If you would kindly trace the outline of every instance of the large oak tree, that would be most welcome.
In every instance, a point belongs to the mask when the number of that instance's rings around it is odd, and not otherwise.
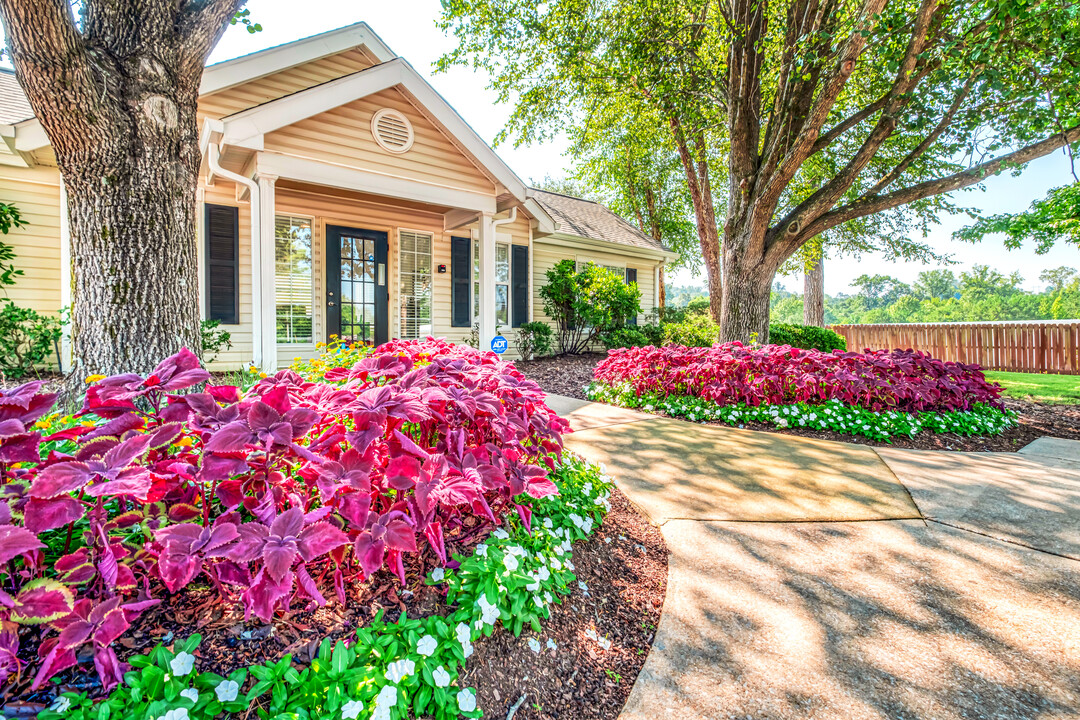
[[[75,11],[70,0],[0,0],[0,12],[17,77],[54,150],[67,193],[72,255],[73,346],[76,377],[89,373],[145,372],[181,347],[200,349],[200,323],[196,245],[196,193],[200,161],[196,108],[201,77],[208,55],[246,0],[80,0]]]
[[[591,118],[593,104],[629,92],[663,116],[677,147],[685,150],[686,181],[695,200],[704,258],[711,276],[724,276],[719,310],[722,340],[767,338],[769,293],[775,272],[811,240],[849,223],[883,213],[912,211],[924,221],[952,208],[943,196],[1080,140],[1080,65],[1080,18],[1073,3],[1015,0],[559,0],[447,0],[442,23],[463,41],[445,62],[470,62],[489,71],[502,98],[517,102],[508,130],[529,140]],[[714,188],[702,172],[710,152],[720,150],[727,159],[723,230],[710,232],[701,201]],[[715,236],[721,252],[708,250]]]

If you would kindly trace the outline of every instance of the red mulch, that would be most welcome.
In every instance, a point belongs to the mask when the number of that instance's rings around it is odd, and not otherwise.
[[[668,559],[661,535],[616,489],[611,496],[612,511],[587,543],[575,547],[573,556],[578,578],[588,584],[588,597],[578,588],[554,610],[542,637],[556,639],[559,650],[538,656],[527,650],[525,636],[518,640],[503,629],[476,643],[476,653],[469,661],[464,682],[477,687],[482,707],[498,716],[524,692],[530,696],[516,718],[616,718],[646,657],[664,599]],[[403,610],[415,618],[447,611],[441,592],[422,583],[429,569],[420,567],[415,556],[408,556],[406,591],[399,591],[398,579],[383,570],[370,581],[351,588],[345,605],[332,598],[324,608],[295,608],[290,616],[267,625],[255,618],[245,623],[241,604],[225,605],[206,587],[191,586],[170,597],[162,586],[155,589],[164,602],[143,614],[114,646],[121,659],[147,652],[157,644],[199,633],[204,637],[197,653],[199,670],[226,674],[236,668],[277,659],[288,653],[300,664],[309,663],[324,637],[342,638],[369,622],[381,608],[387,621],[395,621]],[[28,671],[0,688],[0,703],[10,715],[32,717],[51,702],[55,692],[101,690],[89,654],[80,667],[61,672],[58,683],[33,693],[28,689],[34,677]],[[37,629],[24,627],[20,655],[36,670]],[[583,634],[590,626],[614,641],[611,650],[603,651]],[[544,715],[531,706],[541,702]]]
[[[780,429],[770,425],[750,423],[746,427],[753,430],[839,441],[864,445],[934,450],[969,451],[1016,451],[1039,437],[1048,436],[1080,440],[1080,405],[1051,405],[1007,398],[1004,405],[1020,414],[1019,424],[1000,435],[987,437],[966,437],[948,433],[942,434],[924,431],[912,438],[895,438],[889,443],[834,432],[803,429]],[[595,353],[582,355],[545,358],[515,364],[523,373],[535,381],[547,392],[586,400],[583,388],[591,381],[594,368],[606,355]]]

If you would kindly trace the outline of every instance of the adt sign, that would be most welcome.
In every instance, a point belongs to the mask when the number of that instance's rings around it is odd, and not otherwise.
[[[508,348],[508,342],[505,337],[500,335],[493,338],[491,342],[491,350],[498,354],[504,354]]]

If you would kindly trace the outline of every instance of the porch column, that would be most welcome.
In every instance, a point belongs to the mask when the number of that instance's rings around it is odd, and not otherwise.
[[[261,174],[258,176],[259,232],[257,238],[253,232],[252,245],[252,293],[253,315],[253,341],[257,365],[265,372],[274,372],[277,368],[275,271],[275,190],[276,176]]]
[[[61,177],[60,187],[60,307],[67,310],[69,320],[73,317],[72,310],[72,265],[70,227],[67,190]],[[63,327],[61,343],[60,342],[62,370],[65,374],[72,371],[72,360],[71,323]]]
[[[481,350],[490,350],[492,340],[496,335],[495,288],[495,232],[492,213],[480,213],[478,228],[479,257],[480,263],[479,341]]]

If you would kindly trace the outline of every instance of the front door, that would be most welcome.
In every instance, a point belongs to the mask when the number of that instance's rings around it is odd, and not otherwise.
[[[387,267],[388,235],[384,232],[336,226],[327,226],[327,335],[336,335],[347,341],[378,345],[388,341],[388,271]]]

